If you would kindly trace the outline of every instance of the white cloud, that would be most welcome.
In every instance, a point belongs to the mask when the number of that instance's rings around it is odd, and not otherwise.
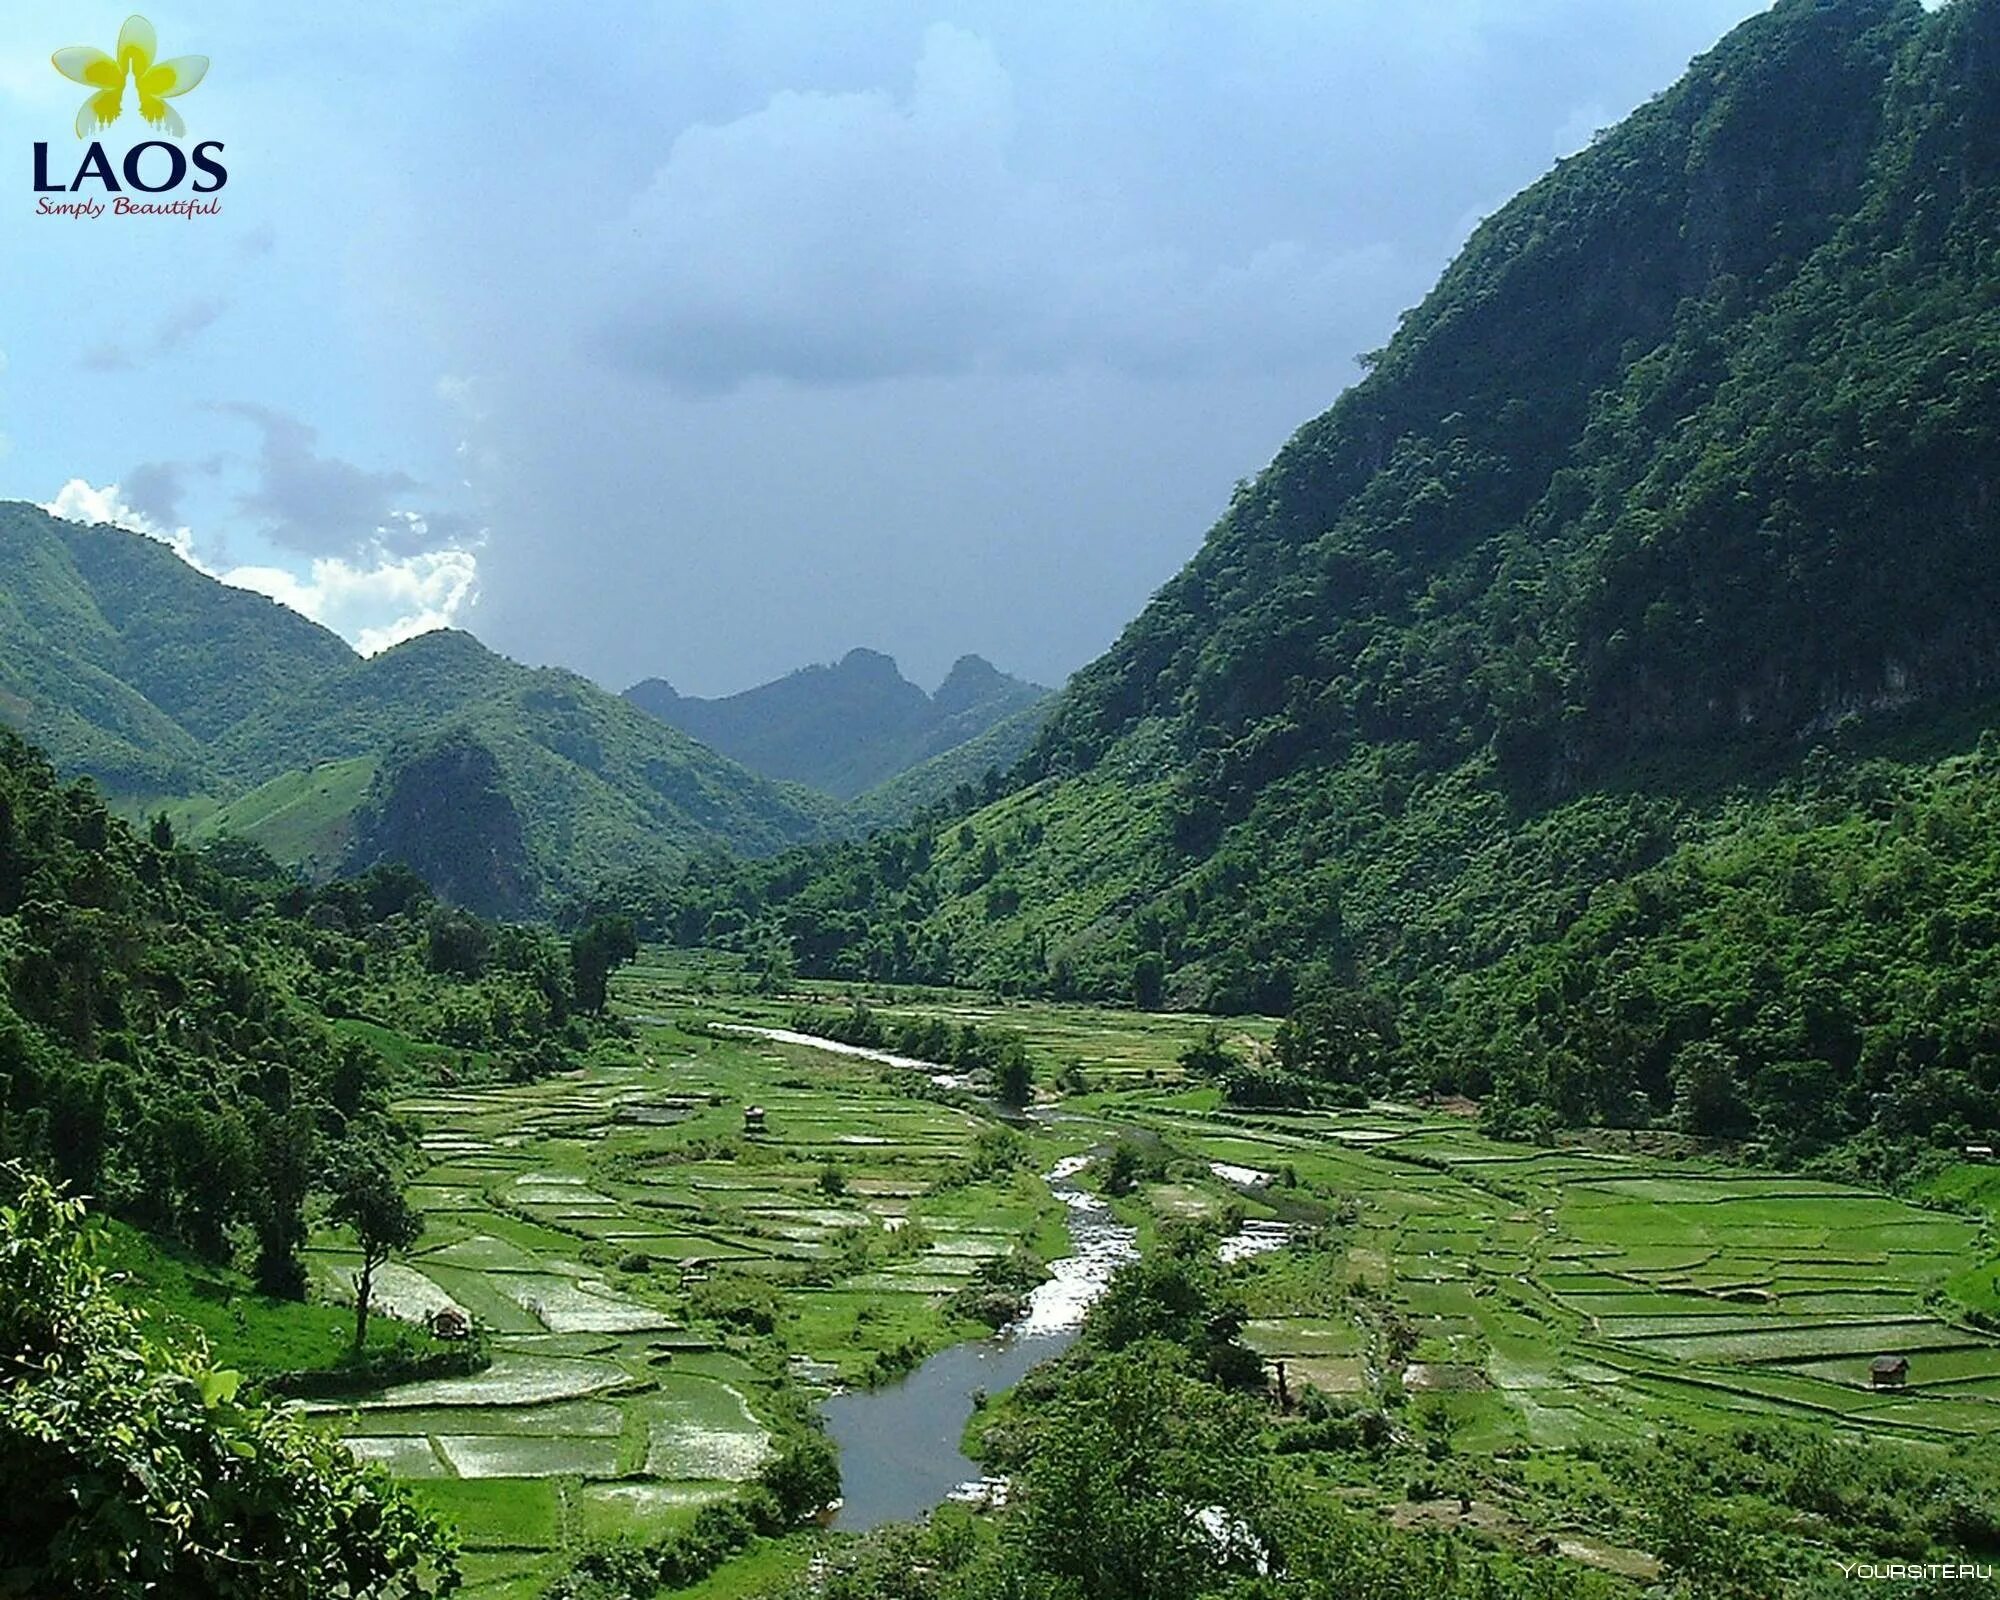
[[[280,568],[241,566],[220,574],[221,581],[266,595],[340,634],[367,656],[420,634],[452,626],[477,592],[477,556],[470,550],[448,549],[395,558],[377,546],[370,566],[331,556],[313,559],[308,578]]]
[[[64,520],[87,525],[111,525],[152,538],[172,548],[186,561],[215,577],[194,555],[192,532],[186,527],[169,528],[133,507],[124,497],[120,485],[114,482],[98,489],[79,477],[66,482],[51,501],[42,504],[41,509]]]
[[[339,634],[366,656],[425,632],[453,626],[477,593],[478,561],[474,550],[454,547],[397,555],[378,542],[351,559],[315,557],[306,576],[279,567],[246,565],[218,568],[201,560],[187,527],[168,528],[131,506],[116,483],[98,487],[73,478],[42,508],[53,515],[84,524],[110,524],[165,543],[197,570],[232,586],[265,595]],[[421,537],[429,528],[420,513],[390,513],[407,534]]]

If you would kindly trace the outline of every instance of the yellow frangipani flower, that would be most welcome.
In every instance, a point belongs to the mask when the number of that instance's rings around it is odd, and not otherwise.
[[[210,64],[206,56],[186,56],[159,62],[155,29],[144,17],[133,14],[121,28],[115,56],[88,46],[69,47],[55,52],[52,63],[62,75],[95,90],[80,109],[75,126],[79,139],[116,121],[122,113],[124,87],[128,73],[137,92],[140,116],[175,139],[186,134],[185,123],[166,100],[187,93],[201,82]]]

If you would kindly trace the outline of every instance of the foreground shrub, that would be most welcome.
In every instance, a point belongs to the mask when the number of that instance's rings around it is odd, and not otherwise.
[[[284,1412],[238,1400],[239,1375],[213,1368],[200,1338],[170,1343],[155,1336],[138,1314],[116,1302],[89,1261],[83,1205],[17,1168],[0,1168],[0,1188],[14,1197],[0,1209],[0,1551],[0,1596],[58,1595],[90,1600],[304,1600],[337,1593],[361,1600],[422,1600],[455,1592],[459,1579],[451,1539],[382,1475]]]

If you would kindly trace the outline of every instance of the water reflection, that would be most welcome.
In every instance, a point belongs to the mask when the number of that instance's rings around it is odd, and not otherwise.
[[[1116,1222],[1108,1205],[1076,1182],[1090,1157],[1066,1156],[1044,1177],[1067,1208],[1072,1253],[1051,1264],[1052,1276],[1034,1290],[1019,1321],[995,1336],[941,1351],[902,1380],[879,1389],[834,1395],[822,1405],[829,1432],[840,1446],[844,1499],[833,1526],[853,1532],[920,1517],[944,1500],[980,1482],[981,1469],[962,1452],[960,1440],[979,1393],[996,1394],[1015,1385],[1036,1366],[1060,1354],[1075,1338],[1089,1308],[1103,1293],[1117,1267],[1137,1257],[1135,1230]]]

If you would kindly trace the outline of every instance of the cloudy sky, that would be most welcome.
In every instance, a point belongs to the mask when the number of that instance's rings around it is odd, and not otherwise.
[[[74,163],[80,90],[49,65],[59,46],[114,47],[124,6],[12,0],[0,17],[0,148],[16,189],[0,196],[0,495],[151,529],[205,568],[305,609],[367,650],[451,621],[520,659],[569,665],[613,687],[661,674],[689,693],[725,693],[861,644],[889,651],[926,684],[966,650],[1050,683],[1094,656],[1195,548],[1232,488],[1346,385],[1483,214],[1661,87],[1755,5],[1752,0],[769,0],[610,0],[588,11],[503,0],[356,0],[320,9],[249,0],[157,0],[161,55],[208,54],[209,78],[179,103],[191,141],[221,139],[230,176],[217,218],[80,220],[32,216],[30,145]]]

